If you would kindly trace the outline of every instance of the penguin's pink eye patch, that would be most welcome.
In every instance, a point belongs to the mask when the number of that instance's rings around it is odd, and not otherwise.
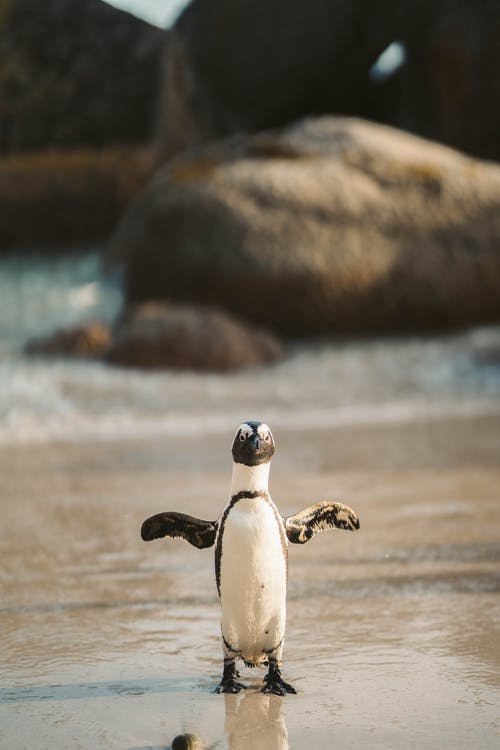
[[[272,434],[268,426],[264,424],[261,424],[258,429],[257,431],[259,435],[265,442],[269,444],[273,442],[273,439]]]

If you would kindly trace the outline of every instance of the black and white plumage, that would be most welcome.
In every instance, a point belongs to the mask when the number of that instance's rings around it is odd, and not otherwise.
[[[195,547],[204,548],[215,545],[215,577],[221,604],[221,623],[224,664],[223,675],[216,692],[237,693],[246,686],[237,681],[236,662],[239,658],[248,666],[269,666],[262,691],[282,695],[297,691],[282,679],[281,662],[285,632],[288,565],[288,542],[303,544],[321,531],[333,529],[355,530],[360,527],[356,512],[344,504],[331,501],[319,502],[287,518],[280,515],[269,494],[268,485],[270,463],[275,450],[274,439],[268,426],[261,422],[249,421],[239,425],[232,445],[233,469],[229,501],[218,521],[207,521],[176,512],[159,513],[145,520],[140,531],[143,540],[148,541],[166,536],[183,538]]]

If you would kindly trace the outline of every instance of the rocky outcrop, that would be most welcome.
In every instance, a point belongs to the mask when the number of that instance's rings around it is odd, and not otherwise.
[[[271,364],[283,359],[284,351],[279,341],[272,335],[243,324],[216,310],[197,306],[168,305],[157,303],[148,303],[125,310],[112,327],[102,321],[97,321],[57,330],[50,334],[31,340],[25,348],[26,353],[35,356],[66,357],[101,360],[113,365],[145,369],[163,369],[220,372],[229,372]]]
[[[419,12],[412,23],[408,24],[403,38],[406,49],[406,62],[398,74],[389,106],[393,109],[392,113],[381,109],[380,115],[383,119],[483,158],[500,160],[500,3],[496,0],[431,0],[418,4]]]
[[[10,153],[46,147],[100,146],[105,144],[142,143],[149,139],[154,128],[161,69],[160,62],[165,35],[161,30],[98,0],[0,0],[0,152]]]
[[[500,159],[500,84],[499,67],[500,3],[496,0],[370,0],[276,0],[250,3],[246,0],[192,0],[175,26],[164,66],[160,119],[157,138],[159,159],[165,160],[185,148],[240,131],[254,131],[284,125],[300,117],[325,113],[354,115],[399,126],[482,157]],[[380,54],[395,40],[405,45],[405,63],[395,75],[372,76],[372,67]]]
[[[174,27],[169,54],[165,57],[161,112],[157,137],[159,158],[163,160],[184,149],[232,133],[281,126],[305,114],[328,112],[370,115],[366,105],[371,101],[373,85],[367,73],[380,54],[400,33],[402,24],[412,13],[401,13],[397,0],[317,0],[312,3],[305,0],[276,0],[250,3],[246,0],[192,0]]]
[[[283,358],[283,349],[277,340],[271,335],[242,324],[217,310],[193,306],[163,305],[150,303],[128,310],[120,319],[115,328],[112,340],[106,354],[106,360],[113,364],[143,368],[228,372],[273,363]]]
[[[470,159],[449,149],[397,131],[358,120],[327,117],[305,121],[280,132],[234,138],[173,161],[158,172],[124,218],[112,240],[109,256],[124,263],[127,297],[130,303],[154,297],[219,306],[248,321],[291,335],[322,334],[353,331],[433,329],[486,322],[500,318],[500,167]]]
[[[106,240],[125,209],[146,182],[152,171],[151,153],[144,149],[108,148],[99,150],[79,149],[68,151],[46,151],[6,157],[0,161],[0,251],[17,247],[40,247],[45,245],[53,249],[91,242],[101,242]]]
[[[52,249],[105,241],[131,199],[145,183],[152,167],[151,153],[143,145],[151,139],[157,115],[157,100],[165,35],[163,31],[98,0],[0,0],[0,227],[0,250],[29,247]]]

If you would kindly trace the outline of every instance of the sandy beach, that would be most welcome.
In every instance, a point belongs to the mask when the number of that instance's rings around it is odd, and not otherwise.
[[[409,3],[325,2],[218,3],[199,0],[9,0],[0,4],[0,750],[180,750],[177,735],[195,734],[192,750],[500,750],[500,100],[499,58],[500,2]],[[181,539],[141,540],[143,520],[172,510],[210,522],[183,522],[210,543],[218,521],[217,579],[224,598],[226,648],[249,661],[266,654],[271,670],[236,665],[246,689],[235,695],[214,693],[222,677],[223,655],[213,548],[197,549]],[[300,514],[285,526],[291,537],[330,522],[358,527],[352,512],[324,505],[303,516],[299,512],[325,499],[347,504],[359,518],[360,529],[319,532],[305,544],[288,543],[287,616],[281,677],[297,691],[283,697],[260,692],[280,686],[272,656],[281,649],[287,542],[273,505],[252,506],[264,501],[272,439],[262,427],[256,454],[257,428],[235,431],[248,420],[268,424],[277,446],[270,471],[270,494],[283,518]],[[260,484],[239,465],[231,488],[232,459],[261,469]],[[239,572],[252,570],[253,592],[240,588]],[[152,535],[173,517],[146,524]],[[223,687],[232,687],[228,662]]]
[[[165,749],[179,732],[196,732],[206,748],[303,750],[307,748],[497,748],[500,734],[500,564],[500,419],[493,417],[424,420],[387,425],[275,431],[278,449],[271,473],[271,494],[284,516],[325,497],[344,500],[360,513],[361,531],[321,534],[305,546],[291,545],[287,635],[283,672],[299,693],[284,699],[259,693],[263,674],[242,670],[249,690],[238,696],[213,695],[220,671],[219,608],[213,578],[213,550],[199,551],[180,541],[141,542],[139,535],[140,522],[154,511],[176,509],[207,518],[218,518],[226,500],[230,473],[229,436],[171,438],[2,446],[0,482],[3,502],[1,631],[4,648],[0,697],[0,743],[3,748],[89,748]]]

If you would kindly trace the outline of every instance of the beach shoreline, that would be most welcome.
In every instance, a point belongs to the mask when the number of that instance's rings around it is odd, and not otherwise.
[[[205,746],[236,749],[262,748],[302,750],[312,744],[324,748],[470,747],[493,748],[498,741],[499,642],[500,540],[500,421],[493,417],[303,431],[277,431],[277,455],[271,471],[271,493],[283,515],[327,496],[346,501],[360,513],[361,532],[323,534],[302,547],[291,545],[287,635],[283,670],[300,694],[282,699],[259,694],[261,675],[244,669],[244,680],[252,686],[242,697],[212,695],[220,670],[219,613],[213,578],[212,550],[197,551],[180,541],[144,543],[139,538],[140,522],[155,511],[176,509],[211,519],[220,515],[228,493],[230,470],[228,436],[214,436],[205,446],[203,436],[150,440],[2,446],[0,485],[4,499],[2,629],[7,647],[0,694],[0,740],[8,748],[168,748],[173,737],[184,730],[197,733]]]

